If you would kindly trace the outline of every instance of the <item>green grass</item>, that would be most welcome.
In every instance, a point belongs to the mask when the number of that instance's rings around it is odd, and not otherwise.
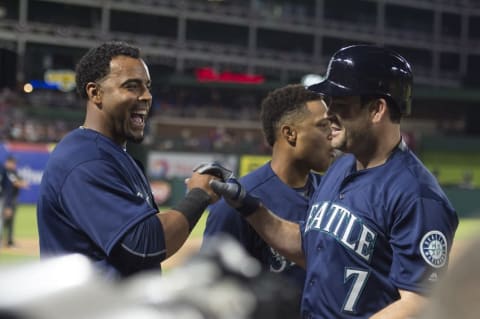
[[[38,238],[37,222],[36,217],[36,205],[20,205],[17,211],[16,219],[16,223],[15,234],[17,238]]]
[[[38,236],[36,216],[36,207],[33,205],[19,205],[17,210],[15,222],[14,237],[16,239],[28,239],[37,240]],[[26,253],[20,250],[7,250],[3,248],[0,248],[0,264],[5,263],[12,263],[35,260],[39,260],[38,253]]]
[[[438,173],[439,182],[444,185],[458,184],[462,183],[464,176],[467,172],[473,174],[473,183],[476,187],[480,187],[480,153],[476,152],[451,152],[429,151],[421,153],[421,159],[430,170]]]
[[[17,212],[15,228],[16,239],[26,239],[37,240],[38,236],[36,218],[36,211],[34,205],[20,205]],[[480,217],[478,218],[465,218],[460,220],[459,226],[456,235],[456,239],[463,240],[469,240],[475,237],[480,236],[479,232],[480,228]],[[0,264],[5,263],[19,262],[33,260],[38,260],[38,254],[23,254],[16,251],[7,251],[4,249],[0,249]],[[203,214],[196,227],[192,231],[190,238],[200,238],[203,234],[204,227],[206,222],[207,214]]]
[[[476,237],[480,237],[479,231],[480,229],[480,218],[464,218],[460,220],[458,229],[457,230],[455,237],[455,239],[467,240],[472,239]]]
[[[203,236],[203,232],[205,227],[206,221],[208,214],[209,213],[204,213],[200,219],[197,224],[192,231],[190,235],[191,237],[195,238],[199,238]]]
[[[27,255],[15,253],[4,252],[0,252],[0,265],[5,264],[19,263],[39,260],[39,257],[35,255]]]
[[[15,238],[20,240],[25,239],[38,240],[38,233],[36,215],[36,205],[19,205],[16,216],[15,225]],[[0,248],[0,264],[5,263],[20,262],[24,261],[39,260],[38,253],[24,253],[20,250],[8,250],[4,248]],[[197,225],[192,231],[190,237],[193,238],[201,237],[206,223],[207,214],[203,214]],[[167,208],[162,208],[163,210]]]

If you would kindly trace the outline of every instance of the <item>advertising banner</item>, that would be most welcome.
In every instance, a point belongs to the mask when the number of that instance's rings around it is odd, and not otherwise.
[[[19,203],[27,203],[32,204],[36,203],[38,196],[39,188],[44,169],[46,165],[50,152],[54,145],[46,144],[11,143],[5,143],[0,145],[0,163],[4,163],[5,159],[9,156],[13,156],[17,162],[17,171],[22,178],[28,182],[28,188],[20,190],[18,200]]]
[[[193,168],[201,163],[217,161],[218,162],[225,167],[231,170],[236,174],[237,172],[238,161],[236,155],[230,155],[210,153],[194,153],[174,152],[170,153],[164,152],[150,152],[148,156],[147,171],[148,176],[153,179],[162,179],[183,178],[191,176]]]
[[[186,187],[184,181],[186,177],[191,176],[193,170],[198,164],[216,161],[225,167],[232,170],[236,175],[238,171],[238,158],[234,155],[230,155],[211,153],[197,153],[175,152],[162,152],[152,151],[148,153],[147,166],[147,174],[151,182],[153,194],[158,205],[172,205],[185,196]]]
[[[240,166],[238,174],[239,177],[243,176],[261,166],[271,159],[271,156],[262,156],[248,155],[244,155],[246,156],[241,156],[240,161]]]

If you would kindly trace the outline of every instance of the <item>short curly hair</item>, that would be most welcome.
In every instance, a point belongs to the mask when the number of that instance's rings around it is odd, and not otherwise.
[[[307,114],[306,103],[312,101],[320,100],[323,98],[318,94],[306,89],[304,85],[298,84],[290,84],[270,92],[261,104],[261,111],[260,116],[263,128],[263,132],[268,145],[273,146],[276,140],[276,132],[282,124],[288,120],[297,119],[297,117]]]
[[[110,71],[110,62],[114,57],[122,55],[134,58],[140,58],[140,50],[124,42],[113,41],[111,42],[107,42],[97,47],[90,49],[79,61],[76,67],[76,86],[77,92],[81,98],[88,98],[85,88],[88,83],[97,81],[107,75]]]

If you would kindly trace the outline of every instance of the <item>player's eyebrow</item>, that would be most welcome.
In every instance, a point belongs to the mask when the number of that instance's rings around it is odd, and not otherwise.
[[[331,121],[330,117],[326,117],[321,119],[317,122],[320,124],[324,124],[326,121],[327,123]]]
[[[141,85],[145,82],[141,79],[138,79],[134,78],[132,79],[128,79],[121,84],[123,86],[125,86],[129,84],[134,84]],[[146,81],[145,84],[149,89],[151,86],[151,81]]]
[[[323,118],[315,122],[315,125],[319,126],[330,125],[330,117],[326,117],[328,118]]]

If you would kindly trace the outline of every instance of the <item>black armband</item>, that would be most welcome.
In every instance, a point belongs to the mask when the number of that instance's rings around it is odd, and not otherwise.
[[[209,204],[211,199],[207,192],[199,188],[192,188],[188,193],[180,202],[175,205],[172,209],[181,212],[185,216],[189,224],[189,231],[191,231],[194,227],[200,218],[202,214]]]

